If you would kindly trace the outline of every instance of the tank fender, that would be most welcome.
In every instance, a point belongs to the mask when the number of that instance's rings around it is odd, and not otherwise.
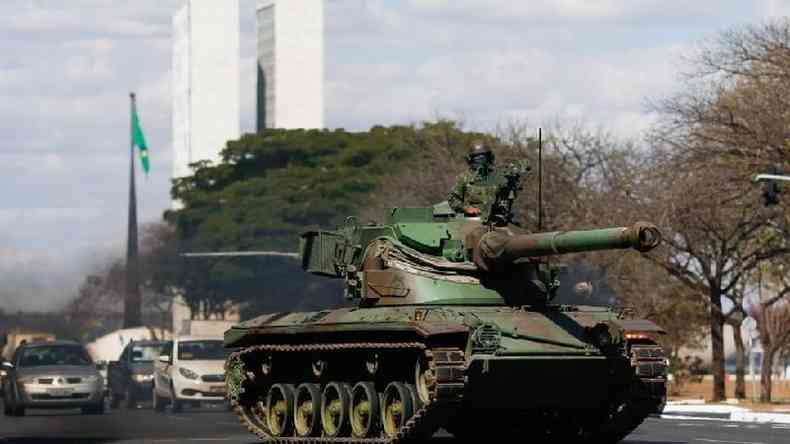
[[[225,347],[239,347],[255,345],[263,342],[283,344],[313,342],[317,343],[336,342],[375,342],[384,338],[388,340],[416,340],[434,343],[465,343],[469,333],[469,327],[458,323],[439,321],[396,321],[394,322],[370,322],[323,324],[306,324],[271,326],[261,326],[249,328],[232,328],[225,332]]]

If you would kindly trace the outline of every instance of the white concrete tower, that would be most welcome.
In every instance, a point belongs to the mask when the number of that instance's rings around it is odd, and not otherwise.
[[[173,17],[173,103],[172,116],[173,146],[173,178],[184,177],[193,173],[187,165],[202,160],[217,161],[228,140],[238,139],[240,134],[240,73],[239,68],[240,46],[239,1],[187,0],[185,4]]]
[[[257,10],[257,29],[258,47],[257,128],[324,128],[324,13],[323,0],[259,0]]]

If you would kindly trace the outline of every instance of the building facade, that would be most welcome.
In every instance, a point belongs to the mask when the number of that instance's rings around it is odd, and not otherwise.
[[[324,128],[324,0],[259,0],[257,8],[257,45],[258,49],[257,84],[257,129],[272,128]]]
[[[240,135],[240,76],[239,72],[240,46],[239,6],[237,1],[187,0],[185,4],[173,17],[173,37],[172,84],[173,178],[188,176],[192,173],[189,164],[204,160],[217,162],[221,151],[229,140],[238,139]]]

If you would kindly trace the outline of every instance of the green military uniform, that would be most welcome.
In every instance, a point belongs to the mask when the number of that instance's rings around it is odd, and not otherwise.
[[[498,184],[498,177],[495,171],[491,170],[484,176],[477,171],[466,171],[459,176],[453,189],[452,189],[448,198],[448,202],[453,210],[457,213],[464,213],[464,208],[469,207],[474,207],[481,210],[481,218],[486,219],[491,205],[495,200]]]

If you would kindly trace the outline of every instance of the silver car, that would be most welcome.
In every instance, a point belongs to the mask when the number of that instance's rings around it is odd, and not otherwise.
[[[45,409],[68,408],[81,408],[84,414],[102,414],[104,409],[103,379],[86,350],[81,344],[70,341],[54,341],[27,344],[17,349],[12,361],[2,363],[8,374],[3,382],[4,402],[4,414],[8,416],[23,416],[26,409],[41,408]]]

